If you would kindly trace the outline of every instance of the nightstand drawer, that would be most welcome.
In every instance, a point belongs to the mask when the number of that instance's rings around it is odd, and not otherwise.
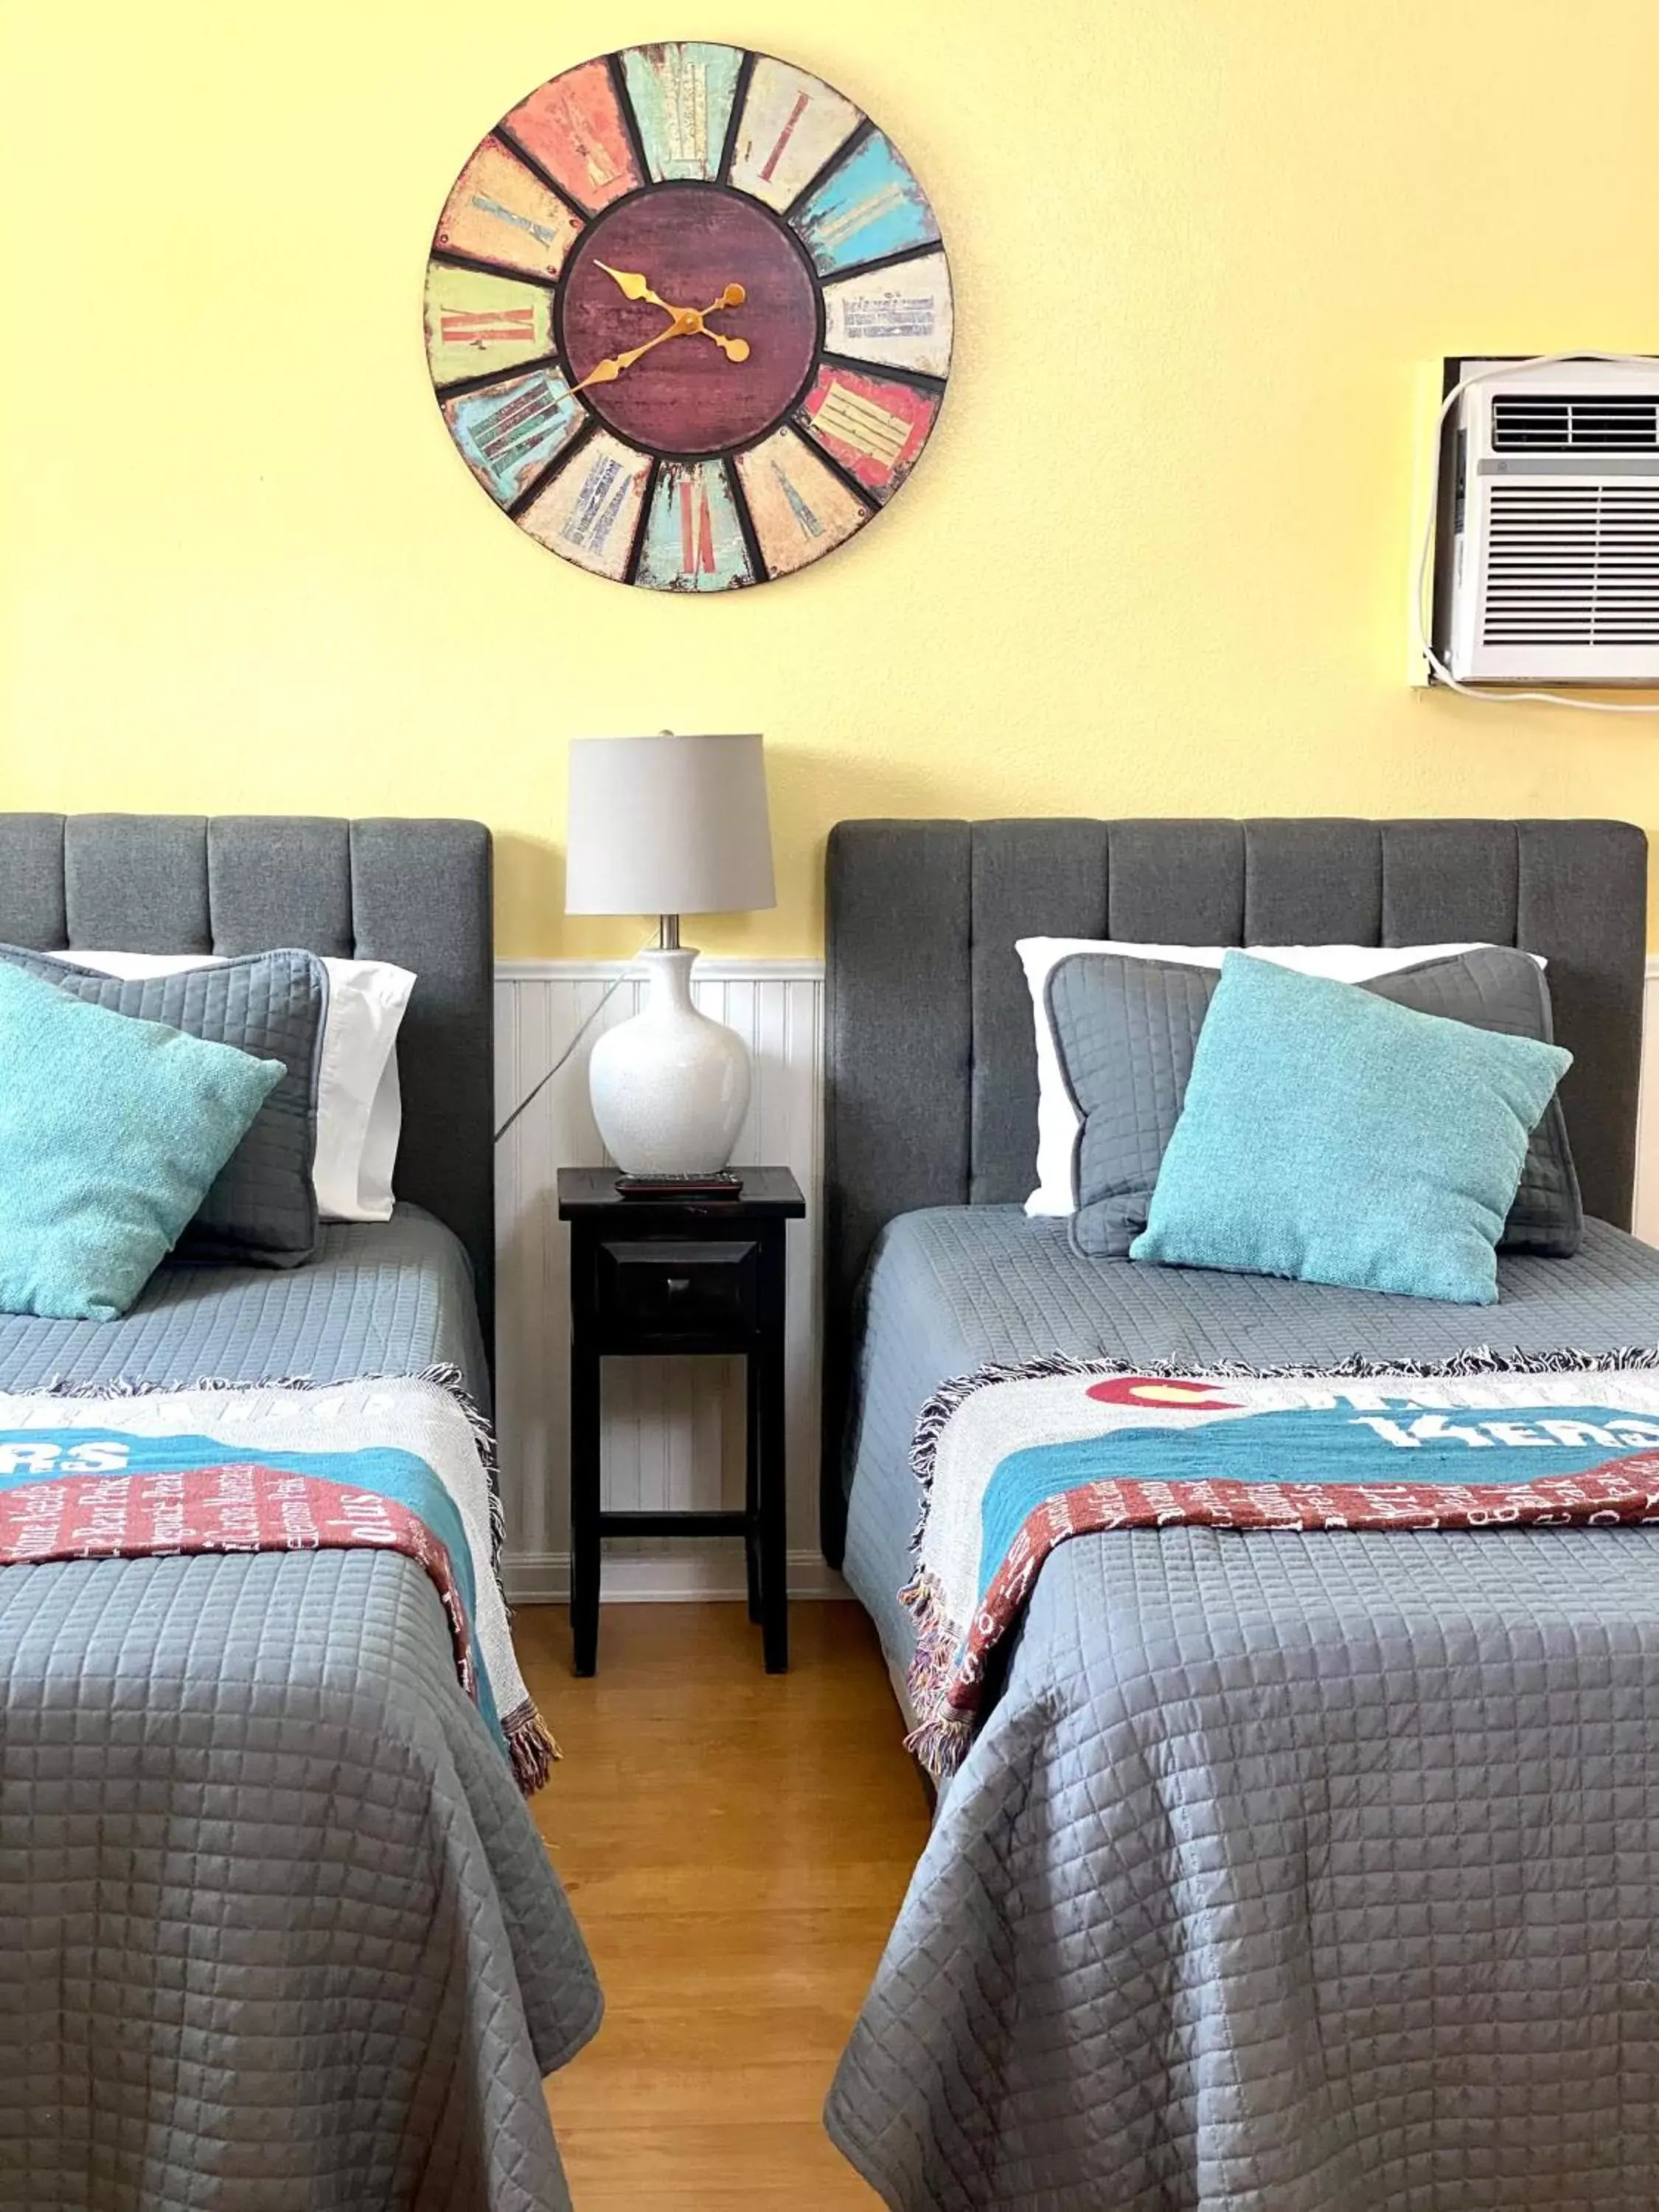
[[[756,1328],[757,1244],[750,1240],[672,1242],[647,1240],[603,1243],[597,1253],[597,1308],[601,1324],[619,1324],[659,1332],[747,1331]]]

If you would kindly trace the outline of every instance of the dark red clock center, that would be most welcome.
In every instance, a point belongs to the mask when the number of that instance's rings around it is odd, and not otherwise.
[[[583,234],[566,270],[560,296],[560,338],[574,382],[581,382],[603,362],[645,344],[671,326],[667,313],[647,301],[629,300],[606,267],[640,276],[672,307],[704,311],[732,283],[744,288],[744,304],[708,314],[708,328],[749,346],[747,358],[736,362],[708,336],[699,333],[670,337],[610,381],[589,386],[582,396],[603,421],[635,445],[676,456],[704,453],[751,443],[782,418],[806,381],[818,348],[817,284],[803,250],[782,225],[744,195],[714,185],[672,182],[640,193],[599,216]]]

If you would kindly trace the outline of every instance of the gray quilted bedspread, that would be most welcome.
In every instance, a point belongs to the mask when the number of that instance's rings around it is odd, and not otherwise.
[[[457,1683],[447,1625],[426,1574],[401,1555],[356,1552],[38,1565],[0,1569],[0,2208],[21,2212],[561,2212],[568,2203],[540,2085],[597,2027],[601,2000],[580,1933],[501,1753]],[[411,1210],[386,1226],[330,1230],[320,1261],[290,1273],[188,1267],[164,1272],[131,1316],[112,1325],[0,1322],[0,1387],[27,1388],[57,1376],[186,1382],[204,1375],[336,1376],[453,1362],[482,1393],[484,1379],[465,1256],[447,1231]]]
[[[1659,1537],[1640,1530],[1305,1535],[1177,1529],[1075,1539],[1044,1565],[1000,1699],[947,1796],[832,2090],[827,2120],[842,2148],[894,2208],[1136,2212],[1652,2212],[1659,2156]],[[1659,1342],[1659,1255],[1595,1223],[1577,1260],[1504,1260],[1502,1304],[1482,1313],[1279,1283],[1072,1261],[1059,1228],[990,1209],[910,1217],[890,1232],[871,1284],[848,1565],[869,1603],[903,1571],[915,1498],[900,1446],[922,1378],[1049,1349],[1193,1359],[1445,1356],[1470,1337],[1534,1349]]]
[[[21,1391],[59,1380],[94,1384],[135,1378],[180,1388],[209,1376],[244,1382],[297,1376],[325,1382],[453,1363],[481,1406],[489,1407],[489,1385],[467,1257],[457,1237],[419,1207],[400,1206],[387,1224],[329,1225],[315,1261],[294,1272],[212,1264],[167,1264],[157,1272],[128,1315],[112,1322],[48,1321],[0,1315],[0,1389]]]

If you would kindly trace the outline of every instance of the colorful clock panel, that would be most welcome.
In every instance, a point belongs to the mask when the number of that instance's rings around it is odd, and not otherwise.
[[[793,64],[725,45],[691,41],[637,46],[568,70],[517,103],[469,156],[441,213],[428,268],[425,333],[431,375],[448,432],[477,482],[530,537],[592,574],[652,589],[709,593],[773,580],[801,569],[855,534],[905,482],[939,417],[952,353],[952,294],[938,223],[921,183],[890,140],[845,96]]]

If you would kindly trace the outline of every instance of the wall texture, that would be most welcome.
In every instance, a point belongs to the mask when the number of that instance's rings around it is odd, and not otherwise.
[[[760,727],[771,742],[781,902],[775,915],[699,925],[705,945],[748,955],[817,947],[818,850],[830,821],[853,812],[1608,812],[1659,826],[1659,724],[1416,696],[1405,687],[1405,608],[1419,365],[1447,352],[1658,347],[1659,184],[1651,128],[1659,16],[1649,0],[1582,0],[1566,37],[1548,0],[752,0],[685,12],[503,0],[475,12],[392,0],[299,0],[267,10],[192,0],[51,9],[5,0],[0,17],[0,198],[8,404],[0,417],[0,806],[476,812],[501,833],[502,953],[582,955],[628,950],[637,931],[561,917],[563,741],[572,732]],[[624,591],[573,571],[512,528],[470,480],[435,416],[419,340],[421,276],[432,223],[460,161],[495,117],[532,86],[599,46],[680,34],[762,45],[819,71],[867,106],[915,164],[940,214],[958,288],[957,368],[940,431],[890,514],[804,577],[706,604]]]

